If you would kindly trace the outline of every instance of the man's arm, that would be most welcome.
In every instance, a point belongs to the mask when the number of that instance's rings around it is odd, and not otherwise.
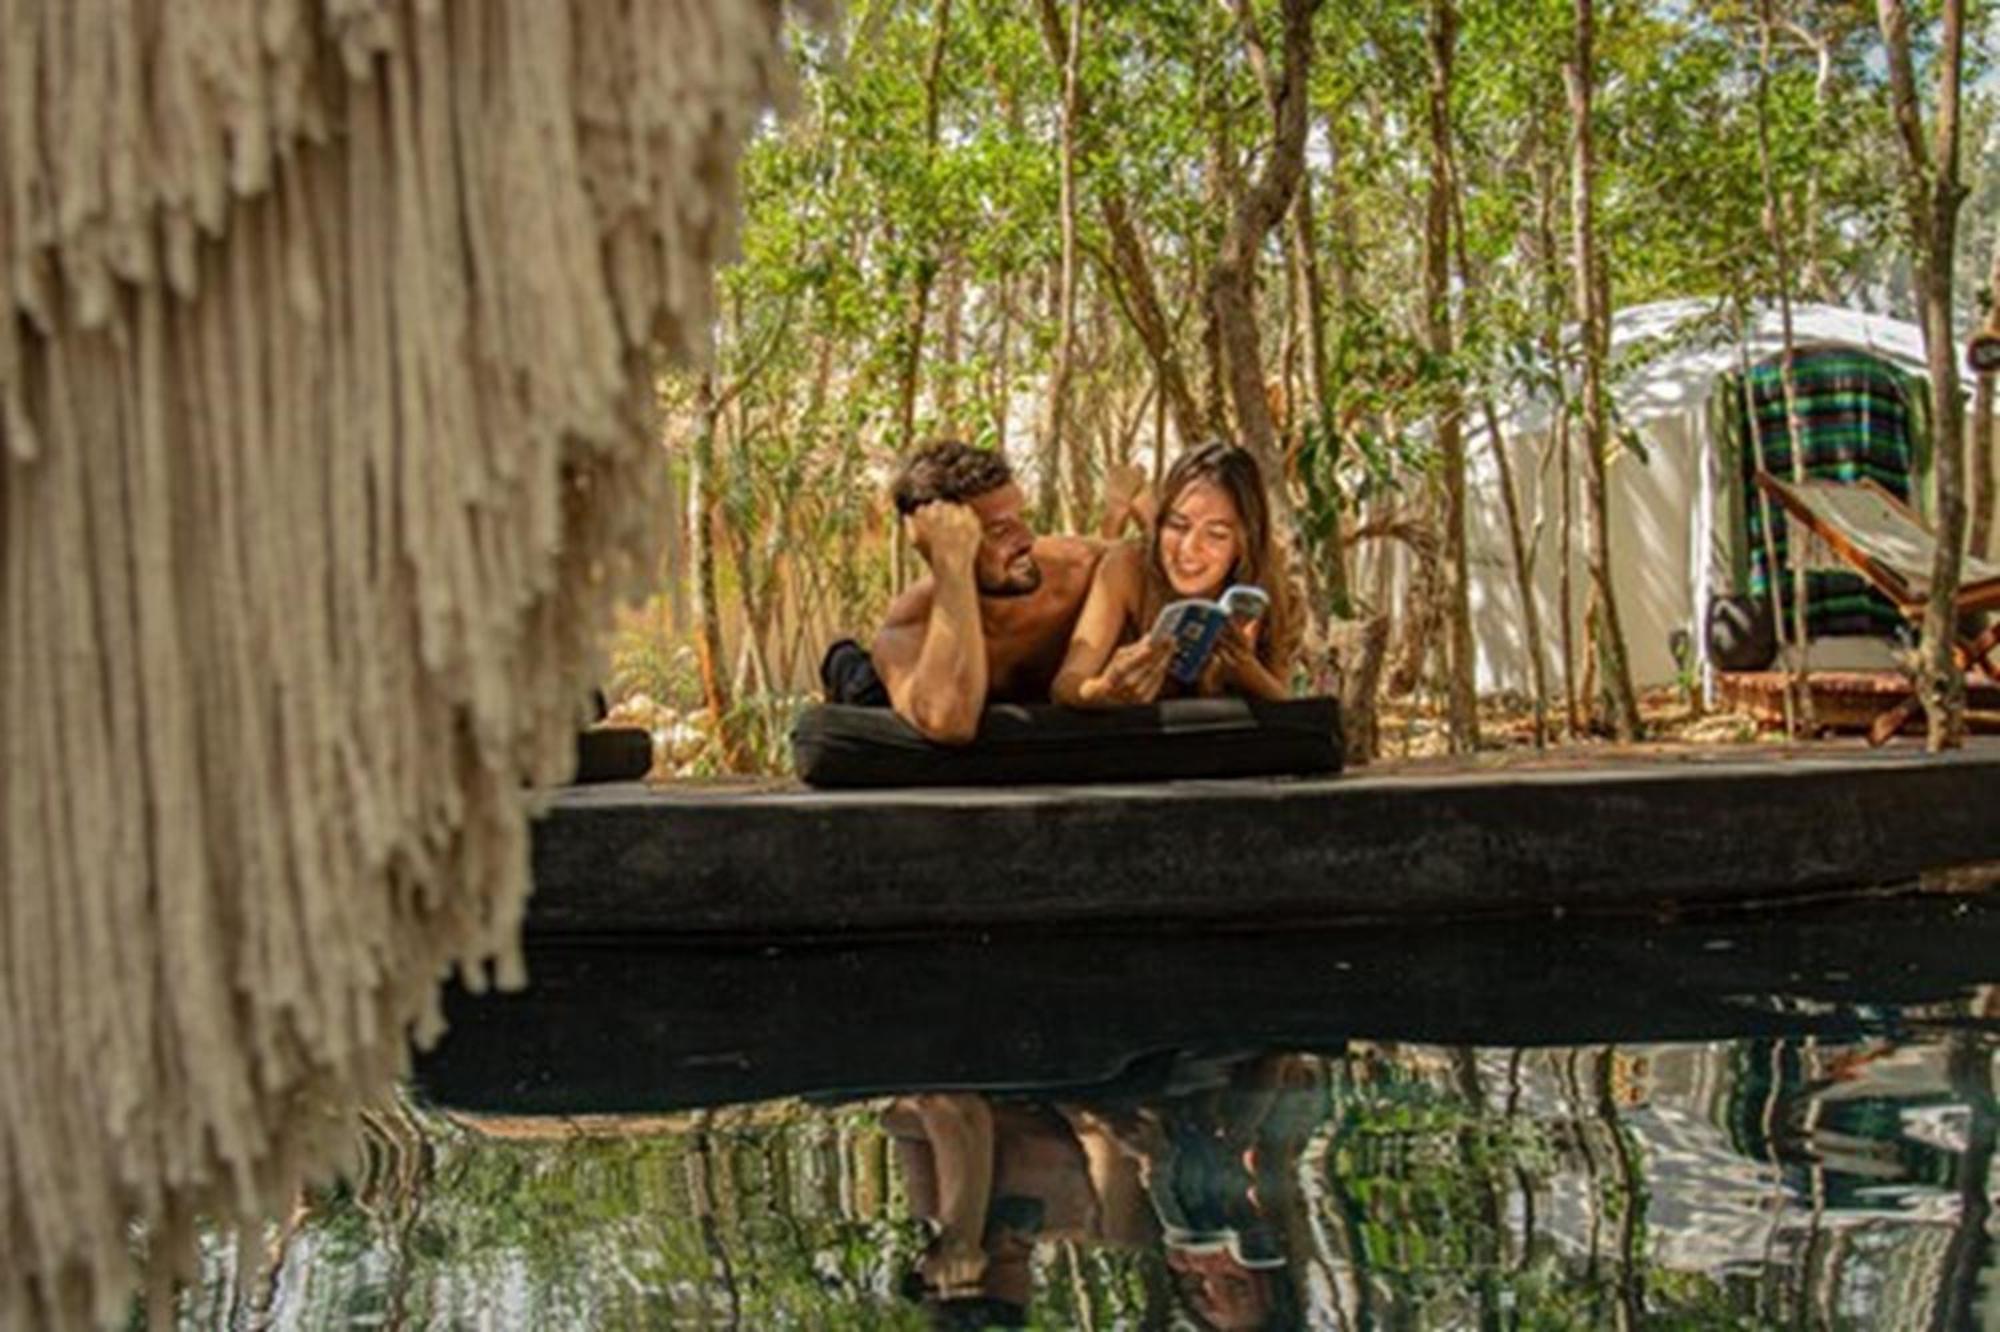
[[[872,654],[895,711],[933,741],[952,744],[968,743],[975,736],[988,691],[988,668],[973,565],[981,534],[977,517],[963,505],[932,502],[908,519],[912,540],[933,571],[927,606],[920,598],[907,616],[894,617],[877,635]]]

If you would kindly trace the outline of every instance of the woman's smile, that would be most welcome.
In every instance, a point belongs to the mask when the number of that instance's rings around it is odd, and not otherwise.
[[[1222,488],[1208,481],[1198,481],[1183,490],[1162,520],[1160,543],[1163,569],[1175,592],[1182,596],[1211,596],[1222,591],[1242,553],[1242,520],[1234,502]]]

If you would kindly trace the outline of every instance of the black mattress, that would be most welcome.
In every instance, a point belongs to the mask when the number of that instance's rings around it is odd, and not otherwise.
[[[1050,705],[989,705],[974,741],[961,747],[934,743],[888,708],[828,704],[807,708],[791,733],[798,776],[812,786],[830,788],[1092,782],[1338,773],[1343,760],[1338,701],[1319,697],[1270,702],[1231,698],[1184,699],[1101,711],[1081,711]]]

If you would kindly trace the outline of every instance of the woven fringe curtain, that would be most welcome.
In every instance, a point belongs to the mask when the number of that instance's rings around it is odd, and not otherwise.
[[[516,929],[526,886],[526,785],[564,777],[597,636],[623,571],[649,568],[660,457],[649,424],[657,359],[699,357],[710,333],[713,271],[734,245],[738,154],[781,81],[776,0],[0,0],[0,1326],[122,1321],[133,1286],[133,1222],[142,1224],[157,1318],[200,1219],[255,1224],[348,1151],[354,1110],[405,1071],[407,1036],[436,1031],[438,982],[454,967],[474,986],[517,978]]]

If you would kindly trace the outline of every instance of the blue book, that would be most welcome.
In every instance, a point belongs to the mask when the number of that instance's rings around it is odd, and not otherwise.
[[[1269,595],[1256,585],[1232,585],[1216,600],[1190,599],[1173,602],[1163,607],[1152,630],[1153,636],[1172,640],[1177,645],[1168,667],[1168,675],[1183,684],[1191,684],[1203,671],[1225,626],[1232,618],[1246,623],[1258,618],[1269,608]]]

